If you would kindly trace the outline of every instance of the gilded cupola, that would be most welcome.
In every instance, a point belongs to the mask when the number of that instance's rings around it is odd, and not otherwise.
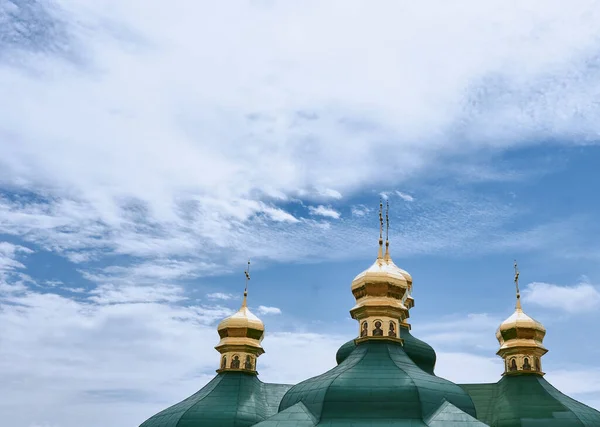
[[[246,284],[241,308],[237,312],[221,321],[217,328],[221,340],[215,348],[221,355],[221,361],[220,368],[216,372],[235,371],[241,371],[253,374],[256,374],[256,360],[264,351],[261,345],[265,330],[263,322],[251,312],[247,306],[248,284],[250,277],[249,272],[250,262],[248,262],[248,267],[245,272],[246,280]]]
[[[497,354],[505,360],[505,371],[503,375],[521,375],[525,374],[544,375],[541,363],[541,357],[548,351],[543,345],[543,341],[546,331],[543,325],[539,322],[533,319],[523,312],[520,299],[519,282],[519,271],[515,261],[515,275],[514,280],[516,288],[516,303],[515,312],[500,325],[496,333],[496,337],[499,341],[500,347]]]
[[[380,201],[379,219],[380,227],[378,256],[374,263],[367,269],[356,276],[352,282],[351,289],[357,303],[350,311],[352,318],[359,321],[359,340],[373,338],[383,338],[400,340],[400,333],[399,326],[404,323],[408,315],[408,309],[414,305],[414,301],[410,295],[412,288],[412,278],[409,273],[397,266],[391,258],[389,248],[389,204],[386,205],[386,246],[385,255],[383,251],[383,205]]]

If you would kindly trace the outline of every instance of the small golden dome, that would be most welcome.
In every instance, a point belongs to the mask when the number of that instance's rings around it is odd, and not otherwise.
[[[257,330],[264,331],[264,325],[262,321],[252,313],[250,311],[247,307],[242,307],[238,312],[220,322],[218,326],[219,331],[226,329],[235,328],[249,328]]]
[[[245,293],[242,307],[237,312],[221,321],[217,327],[218,331],[234,328],[247,328],[265,332],[264,323],[249,310],[246,304],[246,299],[247,295]]]
[[[543,345],[543,341],[546,331],[543,325],[523,312],[520,299],[519,282],[519,273],[516,260],[514,265],[515,271],[514,279],[516,291],[516,305],[514,313],[505,320],[499,327],[496,332],[496,337],[500,345],[500,347],[497,353],[504,361],[505,370],[503,375],[544,375],[541,364],[541,358],[548,351]]]
[[[532,340],[529,344],[536,347],[540,346],[546,333],[545,327],[539,322],[535,320],[523,312],[519,299],[514,313],[503,322],[501,324],[497,330],[496,336],[502,347],[511,346],[510,344],[518,339],[521,346],[527,341]]]

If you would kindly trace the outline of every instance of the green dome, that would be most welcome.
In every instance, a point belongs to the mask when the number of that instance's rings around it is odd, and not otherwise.
[[[300,403],[321,423],[365,422],[373,420],[388,421],[395,424],[402,420],[413,420],[419,426],[446,401],[467,414],[475,417],[475,408],[469,395],[458,386],[448,381],[428,374],[418,367],[407,355],[400,344],[383,340],[379,341],[371,341],[360,343],[343,362],[328,372],[293,386],[284,396],[279,407],[280,412]]]
[[[493,427],[535,427],[539,426],[548,427],[600,427],[600,412],[581,403],[561,393],[543,378],[537,375],[521,375],[519,376],[505,376],[499,382],[490,384],[473,384],[461,385],[471,396],[475,404],[479,420]]]
[[[251,426],[275,414],[282,396],[290,387],[289,385],[269,384],[262,383],[255,375],[239,372],[226,372],[218,375],[200,390],[188,398],[158,413],[143,423],[140,427],[196,427],[200,425],[205,427],[215,426],[224,427],[228,426],[235,427]]]
[[[338,365],[344,361],[352,352],[356,346],[354,339],[352,339],[341,346],[336,353],[336,360]]]
[[[401,327],[400,335],[404,342],[404,349],[406,353],[414,363],[427,373],[434,375],[434,369],[437,357],[434,349],[427,343],[411,335],[410,330],[405,327]]]
[[[403,347],[405,352],[414,363],[423,370],[428,373],[434,375],[434,369],[436,361],[436,354],[434,350],[430,345],[419,339],[411,335],[409,329],[401,326],[401,331],[400,335],[404,341]],[[336,354],[336,360],[338,364],[342,363],[350,354],[356,346],[353,339],[340,346]]]

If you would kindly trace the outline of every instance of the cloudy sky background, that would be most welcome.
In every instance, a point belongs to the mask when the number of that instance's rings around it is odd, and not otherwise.
[[[150,415],[190,395],[211,378],[218,364],[216,322],[240,306],[245,260],[253,259],[250,304],[268,327],[259,369],[262,380],[293,383],[332,368],[336,349],[357,333],[348,311],[354,303],[349,288],[352,278],[375,259],[377,239],[377,202],[382,192],[390,199],[392,252],[395,262],[413,274],[416,305],[411,314],[414,334],[434,345],[438,353],[437,374],[457,382],[498,381],[502,369],[493,332],[514,309],[513,259],[519,259],[526,312],[547,325],[545,377],[562,391],[600,409],[600,334],[596,326],[600,318],[599,170],[600,8],[595,1],[517,1],[403,2],[309,1],[298,3],[261,0],[236,2],[109,0],[0,0],[0,414],[12,427],[137,426]]]

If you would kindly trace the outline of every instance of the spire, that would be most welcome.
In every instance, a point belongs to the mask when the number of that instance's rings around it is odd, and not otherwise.
[[[242,305],[242,307],[247,307],[248,281],[249,283],[250,277],[249,271],[250,269],[250,261],[248,261],[247,265],[247,269],[244,271],[246,279],[245,282],[245,287]]]
[[[516,288],[516,307],[517,311],[522,309],[520,300],[519,279],[519,272],[517,262],[515,259],[514,264],[514,270],[515,272],[514,281]]]
[[[391,260],[390,259],[389,244],[389,200],[386,200],[386,217],[385,215],[386,223],[386,238],[385,245],[386,247],[384,259],[387,261]]]
[[[383,245],[383,238],[382,234],[383,232],[383,205],[381,197],[380,199],[380,203],[379,208],[380,206],[379,214],[380,228],[379,241],[378,260],[381,260],[383,257],[383,253],[382,249]]]
[[[543,341],[546,331],[543,325],[530,317],[523,312],[520,299],[519,278],[519,272],[516,260],[514,263],[514,281],[516,289],[516,303],[515,312],[502,323],[496,332],[496,337],[500,345],[497,355],[503,358],[505,363],[505,371],[503,375],[544,375],[541,365],[541,358],[548,351],[543,345]]]
[[[256,363],[257,359],[264,351],[261,345],[265,330],[263,322],[250,311],[247,306],[248,283],[250,279],[250,262],[249,260],[247,268],[244,272],[245,276],[245,287],[243,300],[241,308],[237,312],[220,322],[217,328],[220,338],[218,345],[214,348],[221,354],[221,361],[218,373],[230,371],[240,371],[249,374],[256,375]]]
[[[414,305],[414,301],[410,295],[412,284],[412,277],[393,262],[389,252],[389,203],[386,199],[385,221],[386,225],[386,249],[384,258],[383,251],[383,229],[384,223],[382,199],[380,197],[379,212],[379,222],[380,228],[378,257],[370,267],[356,276],[352,282],[351,289],[357,304],[350,310],[351,317],[359,321],[359,340],[381,339],[402,342],[399,328],[408,316],[408,310]]]

